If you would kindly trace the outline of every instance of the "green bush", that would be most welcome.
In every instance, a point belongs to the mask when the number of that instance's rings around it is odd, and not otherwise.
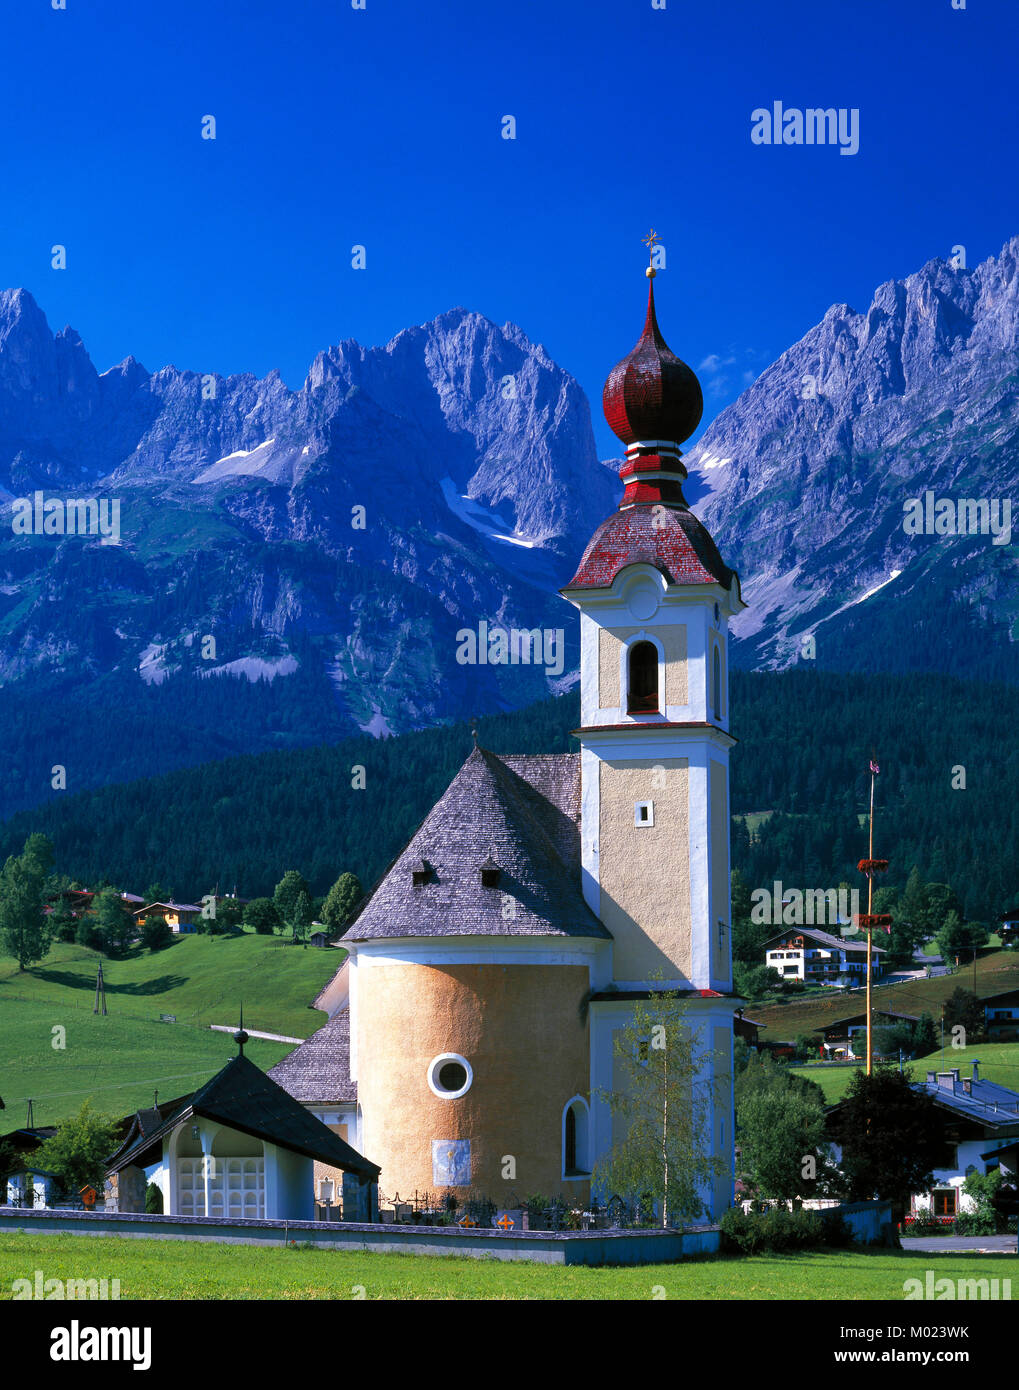
[[[992,1235],[996,1233],[997,1227],[997,1222],[992,1211],[962,1212],[956,1218],[954,1225],[953,1234],[962,1235]]]
[[[149,1214],[163,1214],[163,1195],[161,1189],[155,1184],[151,1182],[147,1184],[145,1195],[145,1211]]]
[[[823,1213],[813,1210],[788,1210],[780,1206],[763,1213],[745,1213],[736,1206],[725,1213],[721,1222],[723,1249],[741,1254],[772,1253],[798,1249],[819,1248],[829,1245],[844,1246],[851,1242],[851,1232],[838,1212]]]

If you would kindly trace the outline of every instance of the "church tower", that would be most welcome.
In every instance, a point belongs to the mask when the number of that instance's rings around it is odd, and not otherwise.
[[[626,1022],[626,1002],[654,987],[681,991],[700,1035],[706,1081],[713,1097],[712,1149],[731,1154],[733,1136],[731,1067],[732,999],[729,828],[729,730],[727,638],[729,621],[743,606],[737,574],[724,564],[710,535],[688,508],[681,489],[687,475],[679,448],[700,422],[704,403],[696,374],[668,348],[657,323],[654,296],[651,266],[645,327],[636,346],[609,374],[603,393],[604,416],[627,450],[620,476],[624,487],[618,510],[597,529],[564,596],[581,611],[581,746],[583,890],[586,902],[613,937],[612,984],[592,999],[592,1093],[613,1089],[612,1033]],[[611,1121],[604,1107],[593,1107],[595,1152],[609,1147]],[[717,1183],[708,1201],[713,1212],[730,1204],[731,1184]]]

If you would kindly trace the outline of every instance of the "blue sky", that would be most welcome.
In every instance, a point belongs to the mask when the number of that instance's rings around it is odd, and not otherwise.
[[[1019,231],[1015,78],[1019,9],[1013,0],[972,0],[959,12],[946,0],[730,0],[724,4],[639,0],[366,0],[363,12],[344,0],[161,0],[67,0],[66,12],[25,0],[0,18],[5,77],[0,148],[0,286],[28,287],[55,328],[73,323],[101,371],[132,353],[147,365],[263,374],[275,366],[297,386],[318,349],[348,337],[375,344],[458,303],[521,327],[579,379],[590,395],[601,454],[618,452],[598,405],[604,376],[640,333],[645,292],[643,236],[653,224],[665,242],[668,269],[656,280],[660,322],[672,348],[702,372],[709,417],[839,300],[864,310],[875,286],[963,243],[972,266]],[[786,107],[858,107],[861,150],[848,158],[832,147],[755,146],[750,139],[751,111],[780,99]],[[52,244],[67,245],[68,269],[50,268]],[[352,245],[366,246],[367,269],[351,269]],[[200,139],[204,115],[216,116],[217,140]],[[501,139],[501,118],[516,116],[517,140]]]

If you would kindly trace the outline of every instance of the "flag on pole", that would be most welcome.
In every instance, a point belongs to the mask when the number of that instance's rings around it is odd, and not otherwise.
[[[879,768],[875,760],[872,758],[869,765],[870,771],[875,776],[879,774]]]

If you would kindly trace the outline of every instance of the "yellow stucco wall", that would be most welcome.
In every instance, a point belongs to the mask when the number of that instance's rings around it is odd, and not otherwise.
[[[716,759],[709,759],[709,767],[711,805],[710,816],[712,897],[714,909],[711,925],[711,971],[713,978],[729,979],[730,926],[729,897],[729,822],[727,800],[727,775],[725,766]],[[725,922],[724,946],[719,942],[719,920]]]
[[[646,629],[637,626],[624,628],[599,628],[599,706],[604,709],[619,708],[621,700],[625,709],[625,692],[621,690],[620,673],[621,647]],[[665,660],[665,703],[676,705],[688,704],[687,669],[687,630],[685,625],[655,626],[655,634],[662,643]]]
[[[562,1111],[575,1094],[587,1097],[589,1086],[588,1022],[582,1005],[589,988],[587,967],[566,965],[429,965],[389,963],[358,967],[357,1021],[358,1095],[364,1118],[366,1156],[381,1166],[380,1189],[389,1198],[437,1191],[432,1168],[432,1140],[471,1140],[471,1186],[504,1207],[533,1193],[564,1193],[587,1197],[587,1182],[562,1179]],[[435,1096],[427,1084],[428,1067],[436,1055],[457,1052],[470,1063],[474,1076],[470,1091],[456,1100]],[[515,1163],[515,1176],[503,1176],[507,1156]]]
[[[685,758],[661,759],[606,759],[599,761],[599,841],[600,919],[613,935],[614,979],[644,981],[660,970],[665,978],[689,977],[691,968],[688,762]],[[634,826],[634,803],[647,800],[654,802],[654,825]]]

